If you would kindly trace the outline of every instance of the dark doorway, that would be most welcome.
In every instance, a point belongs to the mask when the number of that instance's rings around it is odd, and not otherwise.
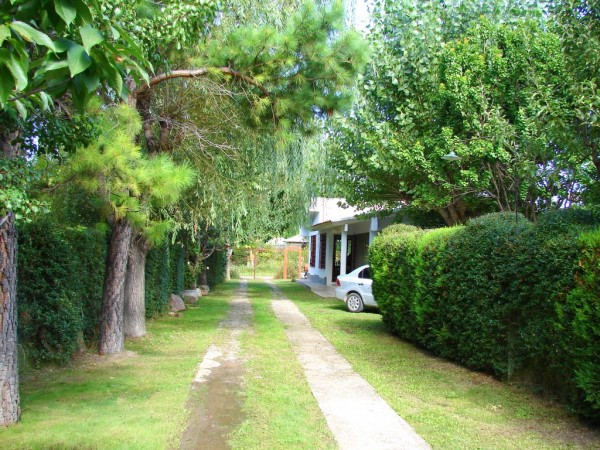
[[[341,267],[342,245],[341,235],[334,235],[334,246],[333,259],[332,280],[335,281],[341,272]],[[347,236],[347,250],[346,269],[346,273],[348,273],[355,269],[355,260],[356,236]]]

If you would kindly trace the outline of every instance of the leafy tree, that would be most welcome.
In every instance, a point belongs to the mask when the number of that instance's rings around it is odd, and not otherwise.
[[[378,3],[371,42],[374,49],[373,66],[364,76],[361,99],[350,116],[341,120],[331,134],[333,166],[340,169],[343,192],[351,203],[389,207],[405,205],[439,212],[448,224],[463,223],[468,216],[494,208],[505,211],[522,208],[531,216],[557,198],[564,202],[578,201],[578,181],[579,161],[558,160],[557,154],[564,151],[555,142],[554,135],[561,131],[567,114],[569,75],[565,67],[556,35],[543,30],[535,13],[522,3],[515,14],[505,2],[479,2],[463,1],[454,3],[393,1]],[[451,152],[461,155],[461,162],[446,162],[441,157]]]
[[[555,32],[560,35],[569,70],[573,78],[570,88],[573,98],[573,105],[569,123],[571,132],[561,136],[561,143],[569,148],[573,157],[586,160],[589,179],[584,182],[594,203],[600,202],[599,182],[600,178],[600,124],[599,120],[600,98],[600,89],[598,77],[600,70],[600,3],[596,0],[559,0],[552,3],[551,9]]]

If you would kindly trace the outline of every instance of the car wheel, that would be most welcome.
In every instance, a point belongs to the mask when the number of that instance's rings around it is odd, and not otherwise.
[[[358,293],[353,292],[347,295],[346,304],[349,311],[355,313],[362,312],[364,308],[364,306],[363,301],[361,297]]]

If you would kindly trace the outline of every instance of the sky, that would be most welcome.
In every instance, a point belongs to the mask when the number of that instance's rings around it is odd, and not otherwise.
[[[355,0],[355,24],[356,28],[364,32],[367,32],[367,27],[369,20],[368,6],[367,6],[370,2],[370,0]]]

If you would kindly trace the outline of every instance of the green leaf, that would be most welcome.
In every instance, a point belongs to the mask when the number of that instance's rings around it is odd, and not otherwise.
[[[40,98],[42,102],[44,111],[45,110],[48,110],[52,104],[52,99],[47,93],[42,91],[42,92],[39,93]]]
[[[83,81],[88,93],[92,93],[96,91],[96,90],[100,84],[100,80],[98,74],[96,73],[92,73],[85,77]]]
[[[79,45],[73,45],[68,51],[67,58],[70,71],[72,77],[86,70],[90,66],[92,61],[90,57],[83,46]]]
[[[17,100],[13,102],[20,116],[24,119],[28,118],[27,117],[27,110],[23,103],[19,100]]]
[[[0,107],[4,107],[11,93],[14,88],[14,82],[9,71],[6,67],[0,66]]]
[[[45,72],[62,69],[69,66],[67,60],[61,60],[59,61],[51,62],[44,67]]]
[[[25,23],[20,21],[13,21],[9,26],[16,32],[24,39],[30,42],[33,42],[39,45],[42,45],[54,51],[55,51],[54,44],[50,37],[36,29]]]
[[[73,0],[77,13],[79,17],[82,22],[88,24],[93,22],[93,18],[91,9],[84,1],[80,0]],[[98,7],[97,2],[91,2],[93,7]]]
[[[73,46],[78,44],[72,41],[67,39],[62,38],[55,41],[55,48],[57,53],[61,53],[66,52]]]
[[[26,73],[28,69],[27,65],[27,61],[24,62],[19,60],[14,54],[8,54],[7,56],[8,50],[6,49],[1,49],[7,52],[0,52],[0,62],[4,62],[5,66],[7,67],[15,81],[16,88],[19,92],[23,90],[28,86],[28,81]]]
[[[56,12],[64,21],[69,26],[75,19],[77,15],[77,10],[72,1],[70,0],[54,0],[54,4]]]
[[[120,39],[120,34],[118,30],[112,26],[110,27],[112,34],[112,36],[115,41]]]
[[[4,40],[10,37],[10,29],[5,25],[0,25],[0,46],[3,44]]]
[[[88,24],[79,28],[80,33],[82,40],[83,45],[88,54],[91,52],[91,48],[95,45],[101,43],[104,39],[100,31]]]

